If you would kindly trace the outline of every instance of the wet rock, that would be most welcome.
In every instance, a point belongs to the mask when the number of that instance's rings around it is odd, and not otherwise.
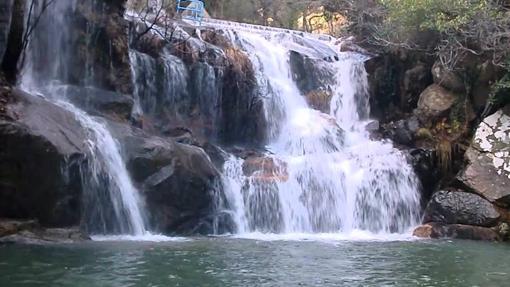
[[[435,238],[433,239],[442,238],[467,239],[470,240],[493,241],[500,241],[501,239],[497,232],[490,228],[475,226],[456,224],[447,225],[440,223],[427,223],[416,228],[413,233],[413,236],[424,238]]]
[[[39,227],[39,225],[37,221],[33,220],[20,220],[4,219],[0,219],[0,237],[2,237],[10,235],[15,234],[24,230],[28,230],[33,229]]]
[[[422,202],[427,203],[436,189],[441,177],[441,169],[437,166],[434,154],[434,150],[428,149],[421,149],[417,148],[410,151],[411,163],[416,174],[419,178],[421,183],[422,189]]]
[[[296,83],[299,89],[304,95],[308,95],[310,93],[317,93],[322,92],[331,94],[332,93],[323,89],[329,85],[328,79],[332,79],[333,73],[327,69],[322,68],[318,61],[307,56],[291,50],[290,57],[290,65],[292,77]]]
[[[69,100],[83,110],[93,115],[98,115],[107,116],[116,119],[122,119],[126,120],[130,118],[133,106],[133,99],[129,96],[113,92],[91,87],[65,86],[63,91]]]
[[[438,117],[445,116],[452,107],[457,97],[456,95],[436,84],[433,84],[423,91],[418,102],[418,106],[415,112],[424,123],[430,120]]]
[[[125,155],[126,165],[131,174],[134,181],[140,188],[146,201],[152,228],[168,234],[177,233],[181,234],[206,233],[212,233],[212,221],[215,214],[215,199],[220,196],[220,174],[205,152],[200,148],[149,135],[140,130],[116,123],[110,123],[111,129],[122,144]]]
[[[384,135],[399,144],[410,146],[414,143],[415,135],[419,128],[419,123],[417,118],[413,116],[409,118],[400,120],[393,122],[387,123],[389,124],[384,125]]]
[[[447,69],[438,61],[433,64],[432,70],[432,74],[434,83],[448,90],[461,93],[465,91],[465,86],[463,81],[461,77],[454,72]]]
[[[468,164],[464,171],[458,177],[461,182],[468,188],[483,196],[490,201],[502,206],[510,206],[510,200],[510,118],[503,110],[499,110],[498,112],[484,119],[477,129],[474,138],[473,143],[467,151],[465,156]]]
[[[271,181],[287,181],[288,179],[287,164],[283,161],[279,159],[271,157],[265,156],[253,156],[246,159],[243,164],[243,172],[246,176],[250,176],[258,181],[268,182]]]
[[[0,63],[3,58],[5,50],[7,46],[7,41],[10,28],[11,21],[13,0],[5,0],[0,3]]]
[[[314,109],[318,110],[324,113],[329,114],[330,112],[330,104],[332,96],[331,92],[330,91],[322,90],[313,90],[306,94],[305,97],[309,106]]]
[[[129,55],[129,47],[128,35],[129,23],[125,20],[123,16],[125,8],[121,0],[110,0],[108,1],[79,1],[75,12],[72,16],[73,34],[72,43],[68,43],[78,52],[69,64],[70,69],[69,74],[70,82],[75,84],[80,83],[92,82],[97,86],[102,89],[118,92],[122,94],[132,94],[133,90],[131,75],[131,69]],[[90,78],[83,77],[83,67],[86,67],[92,71]],[[89,41],[82,40],[87,38]]]
[[[29,230],[23,230],[15,234],[13,234],[4,237],[0,237],[0,244],[43,244],[66,243],[73,243],[82,242],[90,240],[90,237],[85,234],[77,227],[71,228],[50,228],[46,229],[42,228],[37,228]]]
[[[8,112],[17,121],[0,121],[0,217],[17,218],[35,218],[44,226],[51,226],[58,227],[80,224],[80,206],[82,190],[81,177],[81,168],[86,162],[87,149],[86,144],[87,137],[85,132],[72,114],[61,108],[43,99],[25,94],[16,90],[13,95],[16,103],[8,106]]]
[[[370,132],[375,132],[379,131],[380,125],[379,121],[375,120],[371,120],[365,125],[365,129]]]
[[[500,217],[500,215],[490,202],[476,194],[459,191],[439,191],[433,195],[425,210],[424,218],[424,222],[438,222],[446,224],[461,224],[487,227],[491,227],[495,225]]]
[[[256,85],[255,72],[251,63],[246,54],[236,50],[227,50],[227,59],[228,65],[224,71],[223,78],[223,89],[221,103],[221,115],[220,126],[221,124],[220,137],[223,142],[230,144],[242,144],[254,146],[262,146],[265,142],[267,137],[266,132],[267,122],[264,110],[264,102],[256,90]]]

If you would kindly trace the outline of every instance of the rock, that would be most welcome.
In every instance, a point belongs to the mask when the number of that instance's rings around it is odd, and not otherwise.
[[[458,92],[460,93],[465,92],[465,86],[463,81],[461,77],[454,72],[447,69],[438,61],[433,64],[432,70],[432,74],[434,83],[444,88],[453,92]]]
[[[424,217],[424,222],[437,222],[447,224],[459,224],[489,227],[495,226],[500,216],[498,212],[491,203],[476,194],[459,191],[439,191],[434,194],[426,207]]]
[[[424,123],[430,120],[438,117],[445,116],[452,107],[457,98],[457,96],[447,90],[436,84],[433,84],[423,91],[418,102],[418,106],[415,112]]]
[[[170,140],[148,135],[142,131],[125,125],[109,122],[111,129],[122,144],[125,155],[126,165],[131,174],[132,178],[145,197],[150,220],[152,228],[166,234],[189,234],[200,233],[209,234],[213,232],[213,221],[216,214],[215,199],[221,198],[220,174],[205,152],[200,148],[178,143]]]
[[[0,238],[6,236],[10,235],[15,234],[24,230],[28,230],[36,228],[40,227],[39,226],[38,222],[34,220],[20,220],[4,219],[0,219]]]
[[[409,118],[400,120],[384,125],[384,134],[395,142],[402,145],[411,146],[414,141],[415,135],[419,128],[419,122],[415,116]]]
[[[82,242],[90,240],[90,237],[86,235],[77,227],[71,228],[50,228],[46,229],[42,228],[30,230],[25,230],[18,232],[18,233],[3,237],[0,237],[0,244],[14,243],[19,244],[44,244],[67,243],[73,243]]]
[[[484,119],[477,129],[471,146],[467,151],[465,156],[468,162],[468,165],[458,178],[465,186],[484,197],[490,201],[502,206],[510,206],[510,117],[505,114],[503,110],[499,110],[498,112]]]
[[[478,77],[472,87],[472,102],[475,110],[478,111],[484,108],[491,92],[491,88],[494,82],[496,82],[501,76],[501,68],[494,65],[489,61],[486,61],[476,67]]]
[[[504,221],[497,226],[496,230],[500,236],[504,241],[509,241],[510,239],[510,225]]]
[[[252,146],[263,146],[266,141],[267,120],[265,116],[264,101],[257,92],[255,72],[251,63],[247,55],[239,51],[233,50],[227,53],[227,58],[228,66],[223,72],[222,84],[223,88],[221,103],[221,114],[219,138],[225,143],[232,144],[242,144]]]
[[[413,231],[413,236],[424,238],[442,238],[465,239],[471,240],[492,241],[500,241],[501,239],[497,232],[489,228],[483,227],[465,225],[457,224],[446,225],[439,223],[432,222],[434,223],[428,223],[418,227]]]
[[[0,217],[15,218],[31,218],[36,219],[44,226],[58,227],[63,226],[76,225],[80,223],[80,208],[82,191],[81,168],[86,165],[86,156],[88,149],[86,145],[87,138],[86,133],[71,113],[41,98],[25,94],[19,91],[14,91],[15,104],[8,105],[8,111],[16,121],[0,121]]]
[[[253,156],[246,159],[243,163],[242,169],[245,176],[252,177],[258,181],[266,182],[274,180],[275,181],[287,181],[288,179],[287,164],[283,161],[279,159],[271,157],[265,156]]]
[[[366,130],[370,132],[375,132],[379,131],[380,127],[380,125],[379,121],[375,120],[370,120],[366,123],[365,127],[365,131]]]
[[[411,163],[416,174],[419,178],[421,183],[422,189],[422,197],[421,195],[422,202],[427,203],[436,189],[438,184],[438,179],[441,178],[441,169],[437,166],[435,157],[434,150],[428,149],[421,149],[417,148],[410,151]]]
[[[8,33],[9,35],[11,21],[12,13],[13,0],[5,0],[0,3],[0,62],[2,61],[6,47],[7,47]]]
[[[302,94],[307,95],[312,92],[316,93],[320,91],[326,92],[325,89],[329,84],[328,79],[330,79],[334,76],[333,71],[323,68],[316,59],[313,59],[303,54],[291,50],[290,55],[290,65],[292,77],[293,78]]]
[[[419,62],[416,66],[404,72],[403,85],[401,93],[401,103],[402,107],[406,110],[411,110],[416,107],[421,93],[423,91],[431,84],[432,80],[429,68],[427,68],[425,64]]]
[[[64,86],[62,91],[71,102],[83,110],[93,115],[98,115],[107,116],[116,119],[129,119],[131,115],[134,103],[132,97],[113,92],[91,87]]]
[[[324,113],[329,114],[330,112],[330,104],[332,96],[331,92],[323,90],[315,90],[308,92],[305,96],[305,97],[309,106],[314,109],[318,110]]]

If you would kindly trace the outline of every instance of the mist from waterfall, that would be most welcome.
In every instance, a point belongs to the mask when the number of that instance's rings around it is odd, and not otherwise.
[[[320,68],[333,75],[329,88],[333,93],[329,115],[310,108],[291,76],[289,56],[295,37],[289,35],[273,33],[260,34],[247,31],[239,31],[229,34],[234,42],[249,55],[255,67],[260,91],[266,95],[266,116],[270,124],[268,132],[271,138],[265,160],[276,165],[269,176],[266,171],[259,171],[248,177],[239,172],[244,160],[232,156],[227,162],[224,169],[226,192],[238,229],[238,233],[336,233],[347,234],[359,231],[375,233],[404,233],[419,222],[419,183],[411,167],[406,161],[405,157],[388,142],[371,140],[365,128],[369,114],[367,77],[361,56],[350,53],[339,53],[339,61],[331,62],[322,61]]]

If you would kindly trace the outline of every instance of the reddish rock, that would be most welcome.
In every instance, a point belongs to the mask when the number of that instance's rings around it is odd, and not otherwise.
[[[500,235],[494,230],[490,228],[467,225],[456,224],[446,225],[440,223],[432,222],[420,226],[415,229],[413,233],[413,236],[424,238],[435,238],[433,239],[442,238],[467,239],[470,240],[493,241],[501,241]]]

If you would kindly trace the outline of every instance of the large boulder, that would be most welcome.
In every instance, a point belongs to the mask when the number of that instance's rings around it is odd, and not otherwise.
[[[448,69],[442,65],[440,61],[434,63],[432,70],[432,74],[434,83],[448,90],[455,92],[460,92],[460,93],[465,91],[465,86],[463,81],[461,77],[455,72]]]
[[[19,218],[31,218],[38,219],[43,226],[61,226],[78,225],[80,221],[80,209],[82,189],[81,182],[81,167],[85,164],[87,149],[86,144],[87,136],[80,124],[70,112],[43,99],[16,91],[13,96],[17,103],[8,106],[8,112],[15,121],[0,121],[0,217]]]
[[[205,152],[201,148],[193,146],[177,143],[172,140],[148,135],[141,130],[120,124],[111,122],[109,126],[121,143],[123,148],[125,161],[132,178],[141,191],[146,200],[146,205],[152,229],[169,234],[185,234],[202,233],[207,234],[213,232],[213,223],[217,217],[215,201],[221,198],[220,174]]]
[[[477,129],[472,144],[466,153],[466,157],[468,164],[464,171],[460,174],[459,179],[465,186],[492,202],[502,206],[510,206],[510,116],[507,115],[503,109],[484,119]]]
[[[422,225],[418,227],[414,230],[413,235],[414,236],[422,238],[443,238],[466,239],[471,240],[494,241],[500,241],[501,238],[497,232],[490,228],[466,225],[457,224],[453,224],[447,225],[440,223],[433,223],[435,222]]]
[[[67,85],[69,86],[63,86],[61,92],[74,104],[83,110],[93,115],[100,115],[118,119],[129,119],[132,112],[134,101],[130,96],[118,93],[91,87],[82,87]]]
[[[417,108],[415,112],[420,118],[422,121],[426,122],[429,120],[439,117],[447,115],[448,111],[451,109],[457,98],[457,96],[453,93],[436,84],[433,84],[423,91],[419,99]]]
[[[500,215],[490,202],[476,194],[459,191],[439,191],[433,195],[425,210],[424,218],[424,222],[438,222],[446,224],[459,224],[480,226],[489,227],[496,225]]]
[[[9,34],[12,14],[12,10],[13,0],[5,0],[0,3],[0,63],[3,58],[5,50],[7,46],[8,34]]]

